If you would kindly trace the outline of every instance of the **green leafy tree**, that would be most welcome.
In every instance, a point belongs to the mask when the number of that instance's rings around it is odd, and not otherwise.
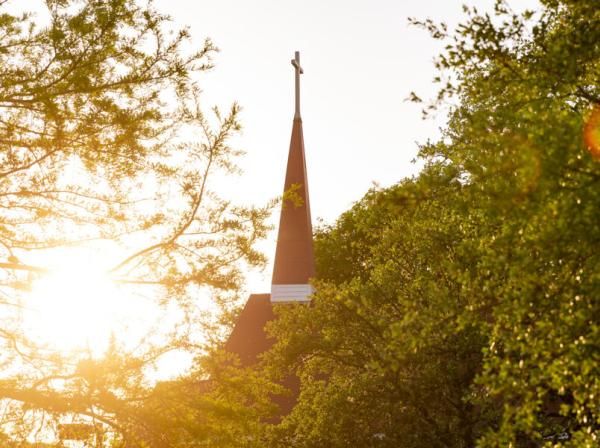
[[[481,443],[488,446],[562,444],[568,446],[595,446],[599,438],[598,391],[599,366],[598,352],[598,274],[600,265],[596,248],[600,235],[598,223],[598,166],[584,144],[582,135],[587,117],[600,101],[600,49],[598,45],[600,17],[595,2],[547,2],[532,23],[532,12],[517,16],[501,1],[496,6],[496,19],[469,11],[470,19],[447,54],[440,59],[440,67],[456,70],[460,83],[447,86],[441,93],[461,96],[461,104],[453,114],[447,132],[448,144],[430,145],[423,153],[432,159],[441,158],[462,169],[471,187],[472,201],[496,227],[489,235],[478,263],[478,273],[463,284],[472,292],[469,307],[488,325],[489,345],[485,350],[483,371],[477,381],[490,401],[498,403],[500,422]]]
[[[453,33],[430,21],[412,21],[449,44],[437,62],[442,86],[436,101],[424,109],[427,113],[450,100],[451,113],[441,141],[422,145],[420,155],[427,165],[418,177],[386,190],[372,192],[317,237],[318,275],[313,306],[286,310],[271,329],[279,340],[266,362],[274,374],[298,373],[303,383],[297,407],[274,431],[273,446],[429,446],[464,447],[597,446],[600,435],[599,281],[600,196],[598,164],[583,136],[587,121],[600,102],[600,15],[595,1],[542,1],[541,11],[514,13],[504,1],[497,1],[492,15],[465,7],[466,19]]]
[[[188,52],[188,30],[174,30],[169,18],[156,11],[150,2],[127,0],[48,0],[40,3],[39,15],[10,13],[10,1],[0,0],[0,281],[0,396],[3,408],[0,428],[14,439],[43,438],[57,431],[64,420],[97,424],[125,446],[171,446],[175,443],[158,436],[148,412],[142,412],[148,397],[156,395],[143,372],[162,354],[176,347],[194,350],[187,332],[198,320],[195,303],[199,288],[209,288],[226,309],[242,279],[239,263],[262,264],[263,256],[254,249],[254,242],[265,236],[267,209],[237,207],[210,189],[213,177],[234,174],[239,151],[229,145],[230,138],[240,129],[237,104],[226,113],[204,114],[199,101],[198,75],[211,68],[211,56],[216,50],[209,40],[197,51]],[[32,279],[45,274],[46,268],[35,264],[36,254],[79,245],[102,247],[104,243],[118,247],[122,256],[109,271],[115,280],[125,286],[147,289],[158,304],[175,304],[183,314],[184,329],[163,340],[151,337],[134,352],[128,354],[115,342],[104,359],[88,359],[85,354],[68,359],[33,341],[23,329],[19,310],[27,306],[27,291]]]
[[[455,170],[433,165],[424,171],[418,180],[410,180],[384,191],[372,191],[332,226],[317,236],[318,274],[317,290],[312,307],[282,309],[280,318],[272,327],[279,340],[267,363],[274,372],[299,372],[302,388],[298,405],[274,432],[274,438],[293,446],[472,446],[486,419],[479,408],[464,400],[481,363],[483,336],[474,325],[464,325],[459,319],[465,302],[460,287],[461,265],[471,264],[474,256],[468,249],[468,241],[482,231],[477,214],[466,222],[461,201],[463,186],[457,179]]]

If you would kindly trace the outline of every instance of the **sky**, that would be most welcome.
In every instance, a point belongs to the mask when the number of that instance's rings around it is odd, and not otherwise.
[[[413,163],[420,143],[438,139],[446,118],[443,111],[428,120],[422,120],[421,105],[406,101],[412,90],[427,101],[436,95],[434,59],[443,49],[444,43],[431,38],[427,32],[409,24],[408,17],[446,22],[452,30],[464,17],[462,3],[477,6],[480,11],[492,11],[494,0],[153,0],[156,9],[171,16],[174,28],[190,27],[192,46],[200,48],[207,37],[221,50],[214,58],[215,68],[200,78],[205,110],[215,105],[226,111],[233,102],[241,104],[243,132],[233,144],[247,153],[239,162],[244,174],[216,186],[227,197],[244,204],[262,205],[282,194],[294,108],[294,70],[290,63],[295,51],[300,51],[304,73],[301,78],[301,102],[309,187],[313,225],[332,223],[375,184],[386,187],[419,172],[419,163]],[[269,291],[271,264],[261,272],[250,273],[248,291]],[[7,8],[39,11],[41,0],[12,0]],[[274,230],[260,247],[272,261],[276,237]],[[537,8],[538,0],[508,0],[514,9]],[[271,222],[277,226],[279,216],[276,210]]]
[[[189,25],[193,41],[200,45],[207,36],[219,47],[214,69],[201,78],[205,106],[218,105],[224,108],[236,100],[242,107],[243,133],[237,142],[247,153],[241,163],[243,175],[228,186],[233,197],[242,202],[260,205],[282,193],[294,108],[294,70],[290,63],[295,51],[300,51],[304,73],[301,78],[301,103],[312,215],[315,222],[332,223],[376,183],[384,187],[417,173],[420,165],[411,162],[416,156],[419,143],[437,139],[445,120],[443,112],[425,122],[421,115],[421,105],[405,101],[412,90],[426,100],[436,94],[434,59],[444,46],[430,37],[426,31],[409,25],[408,17],[444,21],[453,28],[463,17],[462,6],[465,0],[250,0],[156,0],[155,5],[159,10],[171,15],[176,25]],[[269,291],[270,265],[262,273],[250,276],[249,288]],[[274,232],[262,248],[272,260],[276,236]],[[465,1],[483,10],[492,10],[493,0]],[[536,7],[536,0],[511,1],[514,8]]]
[[[243,107],[242,120],[244,131],[240,141],[247,154],[242,163],[244,174],[237,183],[240,199],[260,202],[281,194],[294,107],[294,73],[290,61],[296,50],[300,52],[304,73],[301,80],[301,104],[313,217],[332,222],[376,182],[387,186],[416,171],[417,167],[410,162],[416,156],[417,142],[436,135],[437,123],[421,121],[420,106],[404,101],[412,90],[432,94],[433,56],[439,48],[423,31],[407,25],[407,16],[446,18],[457,14],[461,4],[445,1],[422,1],[418,2],[337,0],[319,1],[258,0],[254,1],[227,0],[192,2],[179,0],[157,0],[156,8],[171,14],[176,23],[189,25],[194,40],[200,42],[209,36],[221,50],[215,59],[216,68],[202,79],[205,104],[226,105],[236,100]]]
[[[282,194],[294,109],[294,70],[290,62],[296,50],[301,52],[302,77],[301,101],[311,207],[314,224],[331,223],[376,184],[386,187],[418,172],[419,165],[411,162],[416,156],[419,143],[438,139],[446,118],[442,113],[424,122],[420,105],[405,101],[412,90],[425,99],[434,97],[436,93],[434,58],[443,48],[444,43],[433,41],[425,31],[409,25],[408,17],[445,21],[452,29],[462,18],[462,0],[305,0],[301,1],[279,0],[153,0],[157,9],[172,16],[174,27],[189,26],[193,43],[199,48],[208,36],[222,50],[214,57],[215,68],[200,79],[205,109],[217,105],[226,110],[234,100],[242,106],[243,133],[233,143],[247,152],[240,164],[244,174],[216,185],[229,197],[243,204],[261,205]],[[56,334],[56,322],[65,316],[51,317],[51,313],[65,309],[72,313],[83,307],[81,314],[90,317],[96,326],[81,320],[90,338],[108,340],[106,336],[116,318],[103,298],[111,297],[116,301],[114,309],[123,309],[124,329],[135,334],[137,320],[142,335],[148,323],[160,322],[163,327],[173,327],[172,322],[134,299],[125,310],[116,292],[96,288],[102,308],[97,311],[87,303],[80,304],[82,296],[95,301],[90,291],[90,280],[81,273],[78,290],[66,291],[64,285],[73,283],[73,262],[88,272],[90,263],[80,263],[75,257],[65,271],[70,273],[67,280],[50,279],[34,288],[33,299],[52,306],[48,309],[41,306],[30,325],[40,331],[40,338],[62,339],[66,345],[73,343],[73,328],[67,325],[64,334]],[[245,292],[260,293],[270,291],[271,264],[260,272],[249,272]],[[38,11],[42,0],[14,0],[9,6]],[[276,228],[260,247],[272,261],[275,250]],[[167,368],[158,368],[167,376],[180,372],[187,361],[178,361],[166,360]],[[494,0],[476,1],[479,10],[491,10]],[[536,0],[518,0],[518,8],[536,7]],[[278,209],[271,220],[275,226],[278,222]],[[57,307],[58,297],[65,303]],[[168,315],[175,319],[177,314],[171,311]]]

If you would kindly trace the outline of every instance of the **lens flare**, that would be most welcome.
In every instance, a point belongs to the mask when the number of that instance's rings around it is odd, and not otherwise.
[[[48,266],[48,272],[33,281],[30,290],[24,298],[24,307],[21,315],[23,332],[38,346],[61,354],[66,357],[83,355],[102,356],[114,337],[121,346],[127,349],[138,346],[146,337],[147,332],[159,323],[161,309],[150,300],[119,286],[107,272],[115,255],[109,249],[99,250],[80,248],[71,248],[47,254],[48,260],[41,259],[37,264]]]
[[[78,264],[54,271],[35,282],[28,300],[29,309],[25,316],[24,326],[29,336],[36,341],[61,352],[66,353],[80,349],[89,348],[97,357],[105,351],[111,337],[111,332],[118,330],[118,323],[121,318],[123,298],[108,277],[87,269],[87,264]]]
[[[590,153],[595,160],[600,160],[600,105],[595,106],[587,120],[584,127],[584,141]]]

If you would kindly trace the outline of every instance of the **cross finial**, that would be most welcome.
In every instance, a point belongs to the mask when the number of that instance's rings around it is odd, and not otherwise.
[[[301,118],[300,111],[300,74],[303,74],[303,70],[300,64],[300,55],[299,51],[295,51],[295,58],[291,60],[291,62],[295,69],[295,113],[294,118],[297,119]]]

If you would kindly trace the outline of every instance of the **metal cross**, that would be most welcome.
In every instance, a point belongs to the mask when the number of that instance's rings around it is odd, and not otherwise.
[[[295,51],[295,58],[291,60],[291,62],[295,69],[295,113],[294,118],[301,118],[300,113],[300,74],[303,74],[303,70],[300,64],[300,55],[299,51]]]

